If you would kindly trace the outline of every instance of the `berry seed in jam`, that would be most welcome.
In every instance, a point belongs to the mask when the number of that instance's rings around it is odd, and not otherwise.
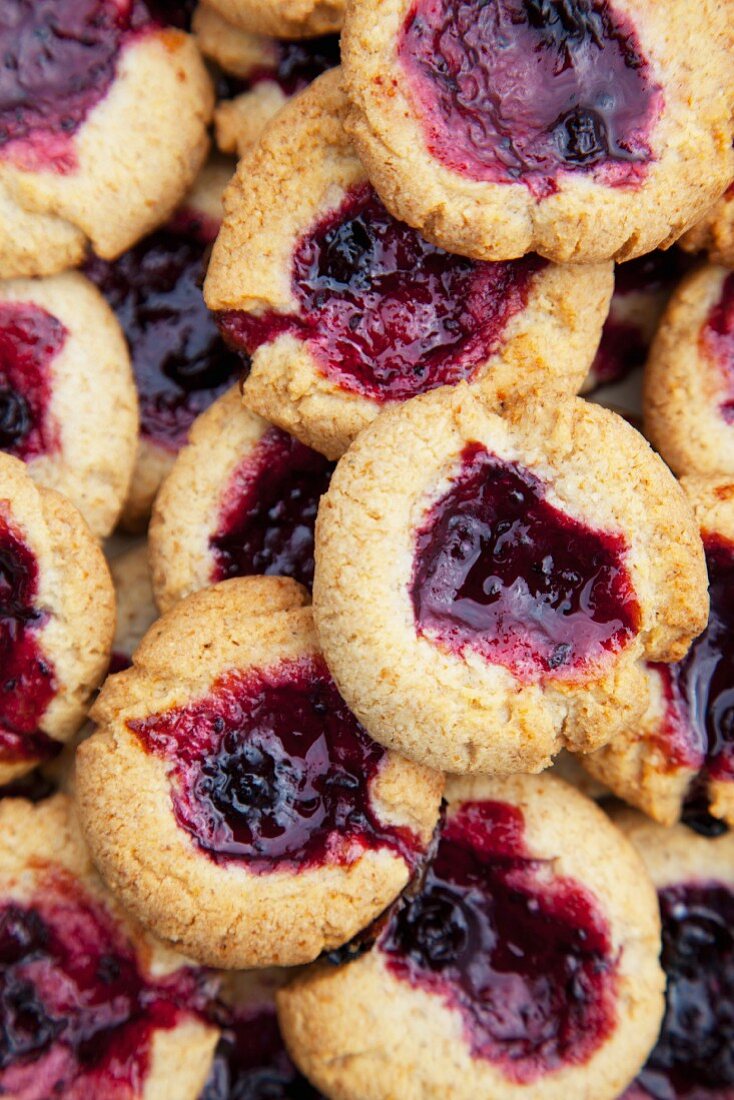
[[[498,801],[467,802],[447,819],[434,860],[430,863],[420,892],[394,913],[377,947],[386,957],[388,969],[401,980],[436,996],[462,1016],[465,1038],[474,1056],[495,1063],[510,1080],[525,1084],[563,1066],[586,1063],[615,1026],[616,965],[608,925],[593,895],[576,880],[552,875],[550,866],[531,857],[524,845],[524,817],[518,808]]]
[[[729,274],[724,281],[719,299],[711,310],[708,317],[701,330],[700,341],[702,350],[718,367],[722,387],[726,395],[719,405],[719,411],[727,424],[734,424],[734,274]]]
[[[546,501],[542,482],[525,468],[498,458],[478,444],[467,444],[450,490],[433,506],[417,536],[411,592],[417,630],[455,653],[470,647],[528,681],[543,675],[570,676],[607,652],[620,650],[636,632],[640,612],[624,562],[626,548],[623,536],[597,531],[565,514]]]
[[[211,580],[215,582],[233,577],[252,575],[288,576],[309,587],[313,584],[314,564],[314,528],[320,497],[328,487],[334,464],[279,429],[273,427],[267,431],[251,454],[235,469],[222,504],[217,530],[209,542],[216,561]]]
[[[556,192],[558,176],[564,172],[583,172],[610,186],[638,187],[652,158],[649,135],[662,107],[662,95],[639,44],[633,22],[606,0],[415,0],[398,39],[398,56],[430,153],[446,167],[471,179],[497,183],[524,183],[538,200]]]
[[[484,263],[449,254],[424,240],[415,230],[391,217],[368,184],[351,191],[339,208],[323,217],[298,243],[293,258],[292,287],[301,309],[297,316],[272,313],[257,316],[237,311],[220,313],[219,322],[227,340],[251,354],[283,332],[292,332],[307,343],[322,372],[343,389],[378,401],[403,400],[443,385],[471,378],[483,362],[501,346],[506,326],[526,305],[533,276],[543,268],[545,262],[534,256],[508,262]]]
[[[371,802],[370,785],[382,766],[386,751],[371,741],[342,700],[321,658],[306,658],[285,662],[265,670],[229,673],[216,682],[209,694],[191,704],[127,724],[148,751],[165,759],[171,764],[172,804],[178,824],[190,834],[196,844],[216,862],[240,861],[257,874],[286,867],[294,871],[326,865],[349,865],[370,849],[391,849],[413,866],[419,842],[409,829],[381,824]]]
[[[69,332],[58,319],[34,303],[0,302],[0,449],[24,461],[56,450],[59,445],[58,429],[50,417],[49,409],[52,393],[51,364],[64,345]]]

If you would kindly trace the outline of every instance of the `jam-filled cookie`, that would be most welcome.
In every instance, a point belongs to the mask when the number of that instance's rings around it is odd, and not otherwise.
[[[275,38],[296,39],[309,38],[336,33],[340,30],[344,14],[345,0],[205,0],[206,5],[232,26],[254,35],[270,36]]]
[[[201,290],[210,246],[218,231],[221,218],[221,193],[231,173],[231,163],[215,158],[205,167],[196,184],[170,222],[112,263],[92,256],[84,270],[102,292],[116,314],[128,341],[138,394],[140,414],[140,436],[137,460],[122,518],[125,527],[136,532],[144,528],[161,481],[170,468],[196,416],[229,388],[243,370],[238,356],[226,347],[204,302]]]
[[[122,671],[132,665],[132,656],[143,637],[158,616],[154,598],[148,556],[148,546],[144,543],[118,555],[109,562],[117,599],[117,621],[109,673]]]
[[[707,627],[677,664],[646,666],[649,703],[643,719],[628,726],[601,751],[580,758],[585,768],[617,794],[664,824],[695,819],[706,812],[734,827],[734,734],[731,721],[731,701],[734,690],[734,484],[723,479],[685,478],[682,485],[690,498],[703,539],[709,580],[710,611]]]
[[[682,237],[680,243],[683,248],[693,253],[706,252],[710,261],[734,269],[734,184],[730,184],[723,196],[716,202],[700,221]]]
[[[117,522],[129,485],[137,448],[138,422],[136,392],[125,342],[115,318],[96,288],[78,273],[67,273],[45,279],[0,281],[0,450],[23,460],[35,481],[64,494],[80,511],[96,536],[107,536]]]
[[[731,117],[734,89],[730,67],[731,31],[725,7],[713,0],[694,6],[686,0],[365,0],[350,3],[341,40],[347,88],[353,106],[347,124],[372,181],[388,209],[445,248],[480,259],[509,259],[534,251],[555,261],[580,263],[636,257],[677,238],[706,211],[734,176]]]
[[[86,834],[104,877],[143,923],[199,960],[226,967],[289,965],[308,961],[348,940],[373,920],[403,889],[425,852],[438,817],[442,778],[375,745],[346,708],[320,654],[304,589],[289,579],[252,577],[229,580],[182,601],[150,630],[136,652],[132,669],[108,679],[92,712],[100,730],[80,747],[77,758],[77,786]]]
[[[594,1096],[594,1100],[615,1100],[641,1067],[657,1036],[663,1005],[663,978],[658,961],[660,930],[655,894],[638,854],[595,805],[567,785],[548,777],[519,776],[501,780],[478,777],[448,781],[448,804],[437,847],[418,889],[395,906],[372,950],[343,967],[313,967],[276,994],[280,1021],[291,1056],[314,1084],[339,1100],[389,1100],[394,1097],[510,1100],[518,1095],[544,1100]]]
[[[115,617],[113,588],[103,554],[76,509],[58,493],[35,485],[21,461],[0,453],[0,783],[8,782],[56,753],[84,722],[88,700],[107,669],[111,648]]]
[[[95,872],[79,828],[71,801],[61,794],[36,806],[22,799],[6,799],[0,805],[0,1032],[3,1041],[0,1062],[0,1094],[20,1100],[45,1100],[52,1097],[76,1100],[199,1100],[220,1031],[208,1021],[208,1006],[214,992],[210,977],[152,939],[121,910]]]
[[[615,816],[615,821],[639,851],[657,890],[662,922],[662,962],[667,982],[666,1005],[660,1036],[646,1064],[620,1100],[727,1100],[734,1095],[734,833],[706,839],[681,826],[667,830],[628,810]]]
[[[206,295],[229,342],[251,356],[251,370],[242,390],[246,405],[331,458],[340,456],[358,432],[385,406],[464,378],[501,400],[517,391],[545,386],[569,393],[578,392],[595,352],[614,283],[611,263],[578,268],[554,266],[534,256],[503,263],[481,263],[445,253],[389,214],[369,184],[342,125],[346,108],[339,69],[323,75],[270,125],[256,151],[242,162],[226,197],[226,215],[207,276]]]
[[[314,569],[314,527],[319,500],[328,487],[333,466],[326,458],[242,407],[240,393],[236,386],[202,414],[192,429],[190,442],[180,453],[157,498],[149,533],[153,582],[158,605],[164,612],[185,596],[215,582],[234,577],[261,574],[290,577],[310,588]]]
[[[89,245],[107,259],[117,256],[168,216],[190,185],[207,151],[206,125],[212,110],[212,85],[192,37],[165,25],[145,0],[11,0],[0,15],[0,50],[4,60],[0,107],[0,276],[49,274],[80,263]]]
[[[670,661],[682,656],[705,622],[707,606],[704,553],[691,509],[675,479],[639,434],[617,414],[578,399],[516,403],[501,419],[465,385],[441,390],[387,411],[358,437],[335,471],[317,519],[314,612],[327,663],[347,703],[376,740],[419,761],[452,772],[483,771],[502,774],[543,769],[562,746],[586,752],[607,742],[642,710],[640,658]]]
[[[676,474],[734,475],[734,274],[722,267],[707,264],[698,268],[685,279],[671,298],[652,346],[644,378],[643,403],[645,433]]]

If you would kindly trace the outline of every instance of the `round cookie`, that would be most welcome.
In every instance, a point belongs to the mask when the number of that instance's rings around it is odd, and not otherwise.
[[[115,313],[128,341],[140,407],[140,434],[137,459],[122,518],[124,528],[137,532],[145,528],[157,490],[185,441],[192,421],[237,379],[243,367],[238,357],[226,348],[203,301],[201,286],[206,268],[209,247],[216,236],[221,218],[221,193],[231,173],[231,163],[217,157],[209,162],[173,219],[112,263],[92,256],[84,267],[87,275],[97,285]]]
[[[0,784],[8,783],[59,751],[61,744],[71,738],[85,720],[88,701],[106,671],[109,660],[115,617],[114,592],[103,554],[76,510],[62,495],[34,484],[21,461],[0,453]]]
[[[542,770],[562,747],[587,752],[607,742],[640,714],[643,706],[641,658],[670,661],[682,656],[706,621],[706,578],[701,541],[683,491],[642,437],[618,415],[581,399],[517,402],[500,418],[464,384],[420,397],[384,413],[359,436],[337,468],[317,517],[314,612],[325,659],[347,703],[376,740],[420,762],[449,772],[507,773]]]
[[[313,967],[276,994],[279,1017],[290,1055],[318,1088],[341,1100],[421,1100],[531,1097],[535,1100],[565,1100],[568,1096],[615,1100],[643,1063],[657,1036],[662,1010],[663,977],[658,962],[660,925],[654,892],[637,853],[594,804],[567,785],[549,777],[514,776],[500,781],[479,777],[448,781],[448,804],[438,846],[418,890],[393,909],[373,949],[340,968]]]
[[[730,71],[731,30],[725,9],[712,0],[692,8],[687,0],[548,0],[541,3],[506,0],[354,0],[348,7],[342,39],[345,86],[353,107],[346,123],[374,186],[389,210],[446,249],[479,259],[504,260],[534,251],[557,262],[583,263],[634,258],[673,241],[700,218],[734,177],[734,153],[731,146],[732,77]]]
[[[658,892],[662,921],[662,962],[667,978],[666,1008],[660,1036],[646,1064],[620,1100],[726,1100],[734,1094],[734,890],[734,833],[707,840],[682,826],[666,830],[633,812],[625,811],[614,816],[615,821],[639,851]]]
[[[80,274],[70,272],[42,279],[0,282],[0,450],[23,460],[31,476],[40,484],[59,491],[77,507],[95,535],[105,537],[114,528],[127,493],[135,459],[138,433],[137,398],[126,345],[116,320],[98,291]]]
[[[217,581],[254,574],[286,576],[310,587],[313,580],[314,558],[313,534],[319,499],[328,486],[334,464],[242,407],[239,389],[235,386],[198,418],[192,429],[188,445],[180,452],[157,497],[149,532],[150,558],[157,605],[165,612],[182,598]]]
[[[646,367],[643,390],[644,431],[675,474],[734,475],[734,275],[723,268],[707,264],[698,268],[684,280],[673,295],[660,323]]]
[[[136,1100],[198,1100],[220,1031],[206,1019],[213,992],[212,978],[151,938],[122,911],[97,876],[79,830],[72,803],[66,796],[58,795],[36,806],[22,799],[7,799],[0,803],[0,925],[2,932],[0,1030],[3,1036],[0,1094],[20,1098],[62,1097],[66,1100]]]
[[[212,109],[212,85],[192,37],[163,24],[142,0],[17,0],[0,25],[0,42],[6,74],[0,99],[0,128],[4,136],[0,158],[0,277],[52,274],[81,262],[89,246],[106,259],[114,258],[168,217],[189,187],[204,158],[208,142],[206,128]]]
[[[710,261],[715,264],[720,264],[728,268],[734,268],[734,184],[730,184],[724,193],[697,224],[692,227],[680,240],[681,247],[692,253],[706,252]]]
[[[110,667],[110,673],[122,671],[132,665],[132,657],[142,638],[158,617],[153,591],[148,556],[148,546],[143,543],[118,555],[110,560],[110,568],[117,599],[117,621]]]
[[[706,822],[708,813],[734,827],[734,745],[730,717],[730,699],[734,683],[734,484],[723,479],[685,478],[682,483],[692,505],[703,539],[709,578],[710,612],[707,627],[680,662],[666,666],[654,665],[645,667],[649,702],[645,715],[622,731],[605,748],[579,759],[586,770],[620,797],[667,826],[680,820]]]
[[[134,668],[107,680],[92,713],[99,729],[77,753],[77,791],[84,826],[95,860],[112,888],[145,925],[207,964],[235,968],[298,964],[343,944],[371,922],[402,890],[428,847],[438,814],[443,778],[381,749],[359,727],[339,697],[320,654],[304,589],[288,579],[251,577],[226,581],[181,602],[152,628],[134,654]]]
[[[478,263],[444,253],[387,212],[369,184],[342,125],[346,109],[339,69],[323,75],[269,126],[256,151],[242,162],[225,198],[225,220],[213,251],[204,293],[228,341],[251,358],[251,369],[242,391],[247,406],[329,457],[338,457],[383,407],[464,378],[501,401],[518,392],[547,386],[570,394],[579,390],[597,348],[613,285],[611,264],[595,265],[583,269],[550,265],[534,256],[507,263]]]
[[[310,38],[339,32],[343,20],[345,0],[207,0],[205,5],[234,27],[253,35],[257,35],[288,39]]]

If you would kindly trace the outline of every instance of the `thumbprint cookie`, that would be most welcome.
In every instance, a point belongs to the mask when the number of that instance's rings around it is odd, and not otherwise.
[[[205,0],[206,6],[215,12],[231,26],[252,34],[287,39],[307,39],[338,32],[343,22],[345,0]]]
[[[117,598],[117,622],[109,673],[122,671],[132,665],[132,656],[143,637],[158,616],[153,593],[148,557],[149,553],[148,546],[143,543],[118,555],[110,560],[110,570]]]
[[[723,194],[698,223],[694,226],[681,238],[680,243],[683,248],[693,253],[706,252],[710,261],[715,264],[720,264],[728,268],[734,268],[734,183],[732,183]]]

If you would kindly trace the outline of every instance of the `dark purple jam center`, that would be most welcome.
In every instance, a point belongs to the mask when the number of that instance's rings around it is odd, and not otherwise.
[[[722,417],[729,424],[734,424],[734,273],[728,275],[723,284],[720,298],[711,311],[702,329],[700,339],[703,350],[713,359],[719,369],[726,396],[719,406]]]
[[[450,169],[470,178],[498,183],[524,182],[538,199],[556,191],[556,177],[563,171],[590,171],[603,183],[620,186],[638,186],[652,156],[648,134],[662,106],[661,89],[654,84],[632,24],[605,0],[415,0],[399,38],[398,53],[431,154]]]
[[[48,414],[52,393],[51,364],[64,345],[68,331],[58,319],[33,303],[1,302],[0,307],[0,449],[24,461],[53,451],[59,446],[58,430]]]
[[[53,668],[41,651],[36,635],[46,616],[35,605],[38,583],[38,567],[35,558],[20,536],[0,511],[0,762],[9,763],[36,757],[43,758],[54,755],[59,746],[38,729],[38,725],[54,695],[56,687]]]
[[[285,662],[268,670],[230,673],[218,680],[210,694],[189,706],[127,723],[148,750],[168,760],[172,766],[172,803],[178,823],[215,861],[245,860],[252,871],[265,872],[287,866],[296,871],[326,864],[350,864],[367,849],[391,848],[413,865],[418,842],[408,829],[382,825],[373,807],[369,788],[385,757],[384,749],[372,742],[341,699],[323,662],[316,658]]]
[[[321,37],[300,41],[277,40],[274,44],[275,59],[272,66],[264,66],[253,73],[243,83],[243,90],[250,88],[261,82],[275,82],[286,96],[292,96],[304,89],[320,75],[340,64],[339,35],[327,35]]]
[[[448,492],[433,506],[417,536],[411,592],[417,630],[457,653],[469,646],[523,678],[532,679],[545,672],[563,676],[601,658],[604,652],[620,650],[636,631],[640,611],[623,561],[626,549],[623,537],[595,530],[561,512],[546,500],[542,482],[521,466],[501,460],[478,444],[467,444],[461,457],[461,465]]]
[[[323,372],[344,389],[379,401],[399,400],[472,377],[477,368],[500,347],[507,324],[526,304],[532,278],[545,264],[535,256],[501,263],[479,263],[441,251],[387,212],[370,186],[364,185],[349,193],[340,207],[327,215],[297,243],[293,262],[293,289],[301,307],[299,316],[268,313],[259,317],[238,311],[220,314],[220,323],[227,339],[250,354],[282,332],[292,332],[307,342]]]
[[[238,378],[243,368],[240,359],[226,347],[204,302],[202,292],[210,230],[189,217],[177,217],[169,228],[156,231],[112,263],[92,256],[85,267],[86,274],[96,283],[117,315],[129,343],[140,403],[141,435],[174,453],[185,443],[192,421]]]
[[[3,1095],[43,1097],[103,1097],[107,1100],[123,1100],[142,1095],[154,1031],[171,1029],[206,1007],[206,986],[201,972],[189,968],[153,982],[140,972],[134,950],[105,909],[81,891],[78,883],[57,875],[48,878],[42,893],[30,905],[6,901],[0,909],[0,1091]]]
[[[508,804],[491,801],[468,803],[448,819],[420,893],[395,913],[377,947],[387,955],[389,969],[399,977],[438,996],[462,1015],[466,1039],[474,1056],[497,1063],[509,1079],[526,1083],[564,1065],[585,1063],[609,1033],[615,1021],[615,970],[608,927],[594,897],[576,880],[550,876],[551,867],[529,856],[523,841],[524,823],[521,811]]]
[[[254,451],[235,470],[225,496],[216,533],[209,541],[216,562],[212,577],[213,581],[254,574],[288,576],[310,587],[313,581],[314,565],[314,528],[320,497],[328,487],[334,464],[279,429],[271,428],[262,438]]]

